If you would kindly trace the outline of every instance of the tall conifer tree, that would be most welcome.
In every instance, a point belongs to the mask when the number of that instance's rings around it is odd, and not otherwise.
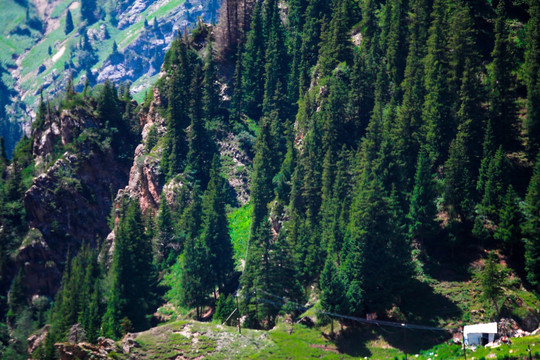
[[[513,77],[514,64],[508,28],[506,24],[507,19],[506,10],[506,0],[500,0],[497,9],[497,16],[495,26],[495,45],[492,54],[493,61],[490,66],[489,81],[490,88],[489,99],[490,105],[489,110],[490,120],[493,127],[495,145],[501,145],[507,150],[515,148],[517,139],[516,127],[517,113],[515,87],[515,81]]]
[[[526,219],[522,226],[525,248],[525,268],[527,272],[527,280],[532,284],[538,287],[540,283],[540,156],[538,156],[535,165],[533,175],[529,184],[527,194],[525,199],[526,203]]]
[[[211,281],[214,286],[218,288],[221,293],[229,281],[234,270],[233,251],[231,241],[229,234],[228,222],[225,209],[224,191],[225,189],[225,181],[220,174],[220,164],[219,157],[216,155],[213,160],[208,187],[203,197],[203,225],[201,238],[207,248],[210,271]]]
[[[130,200],[120,221],[115,232],[115,248],[113,258],[113,265],[111,269],[113,282],[106,312],[103,319],[103,331],[106,336],[117,338],[121,336],[123,331],[121,323],[125,317],[130,321],[135,331],[145,330],[149,325],[147,315],[153,311],[155,274],[152,261],[152,250],[150,240],[146,234],[138,201]]]
[[[530,18],[527,24],[527,47],[525,55],[525,64],[527,91],[527,117],[525,123],[526,130],[528,136],[527,147],[529,155],[529,159],[533,160],[540,149],[540,2],[534,0],[530,0],[529,12]]]
[[[264,79],[265,53],[262,18],[260,4],[257,2],[253,11],[250,29],[248,33],[242,58],[242,81],[241,85],[242,91],[242,106],[245,113],[252,118],[258,119],[261,114],[264,95]]]

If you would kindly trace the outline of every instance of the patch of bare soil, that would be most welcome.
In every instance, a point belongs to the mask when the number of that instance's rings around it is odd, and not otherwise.
[[[315,344],[311,344],[310,347],[315,348],[321,349],[327,351],[336,353],[340,353],[339,352],[335,346],[333,345],[328,346],[330,345]]]

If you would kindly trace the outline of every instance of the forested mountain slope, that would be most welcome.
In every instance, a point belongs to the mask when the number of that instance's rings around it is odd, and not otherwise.
[[[88,341],[95,344],[101,335],[117,341],[129,332],[140,332],[176,316],[224,321],[235,308],[243,326],[267,331],[280,322],[308,317],[324,328],[330,322],[330,338],[342,352],[353,333],[367,342],[375,336],[350,318],[371,315],[383,320],[421,324],[455,331],[464,323],[510,318],[530,332],[540,325],[540,241],[540,5],[537,1],[363,0],[224,1],[217,26],[198,22],[193,31],[178,34],[166,55],[157,81],[140,105],[131,99],[129,86],[107,83],[78,93],[71,80],[62,98],[41,101],[31,137],[19,143],[12,161],[2,158],[2,277],[5,300],[4,356],[25,358],[27,336],[47,323],[30,347],[34,358],[52,359],[58,356],[56,343]],[[414,347],[424,350],[445,338],[427,334]],[[124,342],[149,348],[148,332]],[[393,346],[401,346],[393,336],[378,333]],[[34,274],[49,274],[41,283]]]

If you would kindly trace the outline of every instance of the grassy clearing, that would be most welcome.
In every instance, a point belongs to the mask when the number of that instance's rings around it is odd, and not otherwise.
[[[14,1],[12,0],[2,0],[2,10],[0,13],[0,33],[4,34],[9,32],[21,24],[24,24],[26,16],[26,9]]]
[[[181,357],[188,359],[202,358],[209,359],[293,359],[323,358],[328,359],[403,359],[405,355],[402,344],[396,347],[396,340],[383,331],[369,328],[347,329],[342,337],[334,340],[328,336],[329,326],[319,329],[309,328],[302,325],[278,324],[272,331],[262,331],[243,328],[239,335],[236,328],[209,323],[202,323],[194,321],[177,321],[148,330],[139,334],[136,339],[141,347],[133,349],[130,355],[140,359],[167,359]],[[467,359],[521,359],[527,356],[529,345],[534,359],[540,358],[540,335],[514,339],[512,345],[503,345],[494,349],[486,348],[479,348],[474,351],[467,349]],[[408,351],[408,358],[422,360],[446,359],[451,360],[463,359],[463,350],[459,345],[444,343],[421,351]],[[411,342],[416,337],[424,335],[411,332],[409,336]],[[404,339],[398,329],[397,339]]]
[[[234,250],[234,256],[237,266],[240,266],[240,260],[244,260],[248,240],[253,206],[249,203],[242,207],[234,210],[228,214],[229,227],[230,231],[230,235]]]
[[[540,335],[512,339],[512,345],[503,344],[495,348],[483,347],[478,347],[474,351],[470,348],[466,348],[466,353],[467,359],[528,359],[528,349],[530,346],[532,359],[540,359]],[[455,360],[464,359],[464,355],[462,346],[453,344],[444,343],[429,350],[423,351],[419,354],[418,358],[423,360],[437,358],[442,359]]]

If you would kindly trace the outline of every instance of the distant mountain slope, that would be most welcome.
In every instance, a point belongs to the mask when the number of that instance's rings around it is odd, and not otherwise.
[[[144,96],[144,92],[156,78],[166,52],[177,31],[193,26],[199,16],[206,22],[215,22],[219,2],[215,0],[156,0],[118,1],[98,0],[92,13],[93,19],[87,19],[80,13],[87,1],[54,0],[50,1],[2,0],[0,7],[0,62],[9,72],[1,80],[12,93],[6,120],[1,116],[0,135],[8,139],[8,154],[12,150],[20,134],[9,130],[5,123],[25,122],[24,127],[28,130],[30,116],[34,118],[41,88],[50,99],[65,88],[68,78],[72,76],[76,88],[82,90],[87,77],[91,85],[102,82],[108,78],[117,83],[128,81],[133,84],[133,92],[139,94],[139,100]],[[74,27],[71,31],[66,30],[66,21],[69,9]]]

